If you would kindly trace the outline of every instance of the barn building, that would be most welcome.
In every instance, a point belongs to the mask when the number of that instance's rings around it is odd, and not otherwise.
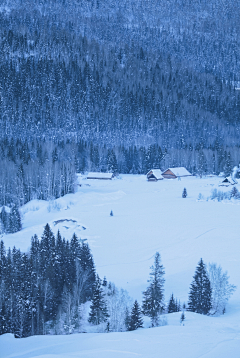
[[[154,169],[150,170],[147,174],[147,177],[148,181],[155,181],[162,180],[164,179],[162,175],[161,176],[162,171],[159,169]]]
[[[183,167],[177,167],[175,168],[169,168],[163,172],[162,171],[162,176],[167,179],[175,179],[179,177],[184,177],[193,175],[185,168]]]
[[[89,172],[87,176],[87,179],[92,179],[107,180],[111,180],[114,176],[114,174],[113,173],[109,173],[93,172]]]

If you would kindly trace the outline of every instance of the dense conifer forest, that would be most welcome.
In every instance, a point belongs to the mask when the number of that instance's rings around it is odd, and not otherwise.
[[[34,198],[47,199],[60,196],[74,191],[75,173],[91,170],[111,171],[123,173],[145,173],[153,167],[163,169],[169,166],[186,166],[193,174],[218,173],[223,171],[228,175],[234,165],[239,165],[240,91],[239,0],[208,1],[202,0],[183,1],[179,0],[158,1],[58,0],[38,0],[33,2],[26,0],[3,0],[0,7],[0,130],[1,169],[0,204],[7,205],[14,203],[20,205]]]

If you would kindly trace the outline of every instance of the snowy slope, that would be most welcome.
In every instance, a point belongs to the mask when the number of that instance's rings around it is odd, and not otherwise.
[[[23,228],[21,232],[3,237],[6,246],[15,246],[25,250],[29,248],[31,236],[36,233],[40,236],[46,223],[50,223],[52,230],[56,233],[58,229],[69,240],[74,232],[82,239],[87,239],[92,250],[97,271],[101,277],[106,276],[108,280],[128,290],[131,296],[141,301],[143,291],[146,287],[149,274],[149,268],[153,263],[153,257],[156,251],[160,252],[166,273],[165,296],[167,301],[172,292],[182,302],[187,302],[189,287],[197,264],[202,256],[205,263],[214,262],[221,265],[223,269],[228,271],[230,282],[238,286],[228,305],[226,315],[219,317],[203,317],[195,314],[187,313],[187,321],[185,327],[180,327],[178,316],[168,317],[168,326],[151,329],[143,329],[136,332],[103,334],[91,334],[66,337],[33,337],[15,341],[14,345],[9,343],[13,338],[6,336],[0,338],[1,357],[30,357],[34,356],[63,358],[68,356],[91,357],[128,357],[132,356],[155,357],[162,352],[162,357],[224,357],[229,356],[240,357],[240,234],[239,230],[240,202],[235,200],[219,202],[215,201],[197,201],[200,192],[205,198],[209,197],[214,187],[227,192],[233,188],[218,188],[219,178],[184,178],[180,181],[176,180],[164,180],[157,182],[147,182],[145,176],[123,175],[118,179],[110,181],[87,180],[85,176],[79,176],[78,192],[64,197],[50,203],[35,201],[29,203],[22,208],[23,218]],[[189,196],[183,200],[182,193],[185,186]],[[42,344],[53,347],[41,350]],[[151,351],[151,355],[147,353],[147,346]],[[112,209],[114,216],[109,215]],[[2,346],[5,352],[2,356]],[[231,355],[231,350],[236,353]]]
[[[109,181],[88,180],[80,176],[78,181],[82,184],[77,193],[66,196],[50,203],[38,201],[33,201],[23,206],[23,230],[15,234],[2,236],[6,246],[16,246],[26,251],[29,247],[31,236],[36,233],[41,236],[44,225],[49,222],[54,233],[59,229],[63,236],[70,239],[74,231],[82,239],[87,239],[92,250],[98,273],[102,279],[105,274],[107,279],[128,290],[134,298],[140,299],[142,290],[146,287],[150,267],[153,262],[153,257],[156,251],[160,252],[166,273],[166,297],[170,295],[172,291],[180,300],[186,300],[190,283],[198,261],[202,257],[205,263],[215,262],[221,265],[224,270],[228,270],[232,283],[237,285],[240,280],[240,236],[239,229],[240,201],[226,201],[222,202],[204,201],[197,201],[198,194],[202,193],[206,199],[219,182],[219,177],[200,179],[194,177],[184,178],[180,181],[176,180],[165,180],[157,182],[147,182],[145,176],[129,175],[122,175],[120,179]],[[181,195],[185,186],[189,196],[184,200]],[[229,191],[232,187],[224,188],[219,189]],[[239,291],[232,297],[239,298]],[[114,217],[109,215],[113,209]]]

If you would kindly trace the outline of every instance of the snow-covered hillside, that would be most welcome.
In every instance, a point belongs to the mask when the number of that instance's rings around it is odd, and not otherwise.
[[[133,356],[152,357],[159,355],[166,357],[224,357],[229,356],[240,357],[240,235],[239,230],[240,200],[227,200],[220,202],[205,199],[211,195],[211,190],[215,188],[229,192],[233,187],[218,188],[219,178],[215,177],[202,178],[190,177],[179,180],[164,180],[156,182],[147,182],[145,176],[129,175],[122,175],[117,179],[107,181],[89,180],[79,175],[78,193],[65,196],[52,202],[33,201],[22,207],[23,221],[23,230],[15,234],[6,235],[2,238],[6,247],[14,245],[22,250],[28,250],[32,234],[42,235],[44,225],[48,222],[55,233],[59,230],[69,240],[74,231],[79,238],[87,240],[92,251],[97,271],[102,279],[105,275],[108,281],[112,281],[118,286],[126,289],[133,298],[142,301],[142,291],[146,288],[149,275],[149,268],[152,264],[155,253],[159,250],[166,273],[165,296],[167,302],[172,292],[182,302],[187,302],[190,284],[197,265],[202,256],[205,263],[215,262],[228,271],[230,282],[238,286],[236,291],[231,298],[225,315],[220,317],[208,317],[186,312],[187,319],[184,327],[180,326],[180,313],[168,315],[168,326],[151,329],[141,329],[137,332],[98,334],[83,334],[65,337],[32,337],[16,341],[8,334],[0,338],[1,357],[56,357],[60,358],[72,356],[87,357],[129,357]],[[187,190],[188,198],[181,198],[184,186]],[[200,193],[205,197],[202,201],[197,200]],[[109,216],[112,209],[114,216]]]

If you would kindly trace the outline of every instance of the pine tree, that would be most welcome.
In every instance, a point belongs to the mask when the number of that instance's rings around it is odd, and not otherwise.
[[[116,156],[113,149],[109,149],[108,151],[107,158],[107,168],[108,172],[116,173],[118,169],[118,166]]]
[[[168,313],[170,313],[177,312],[178,310],[177,303],[176,305],[176,300],[174,298],[173,294],[172,294],[168,304]]]
[[[209,279],[207,273],[205,265],[202,259],[201,259],[196,269],[195,274],[193,277],[193,281],[190,287],[189,299],[188,306],[188,310],[194,312],[207,315],[209,312],[211,308],[211,297],[212,293]]]
[[[165,272],[164,271],[163,265],[160,264],[161,260],[160,255],[158,252],[155,255],[154,265],[151,267],[150,278],[149,280],[150,284],[146,291],[143,292],[143,300],[142,309],[144,314],[150,317],[152,322],[152,326],[157,326],[158,324],[159,316],[163,310],[164,306],[164,288],[163,288],[165,280],[163,276]]]
[[[11,233],[14,233],[20,231],[22,229],[21,216],[19,211],[16,205],[15,205],[11,208],[9,218],[9,230],[7,230]]]
[[[182,194],[182,198],[186,198],[187,196],[187,191],[185,187]]]
[[[96,277],[95,267],[92,255],[89,247],[88,244],[83,242],[80,248],[79,259],[80,266],[82,271],[82,275],[86,275],[87,279],[84,285],[82,293],[82,301],[84,304],[87,300],[91,300],[93,296],[94,289]]]
[[[110,216],[113,216],[113,211],[111,209]]]
[[[138,328],[143,327],[143,323],[141,310],[139,305],[137,301],[136,299],[132,308],[128,330],[131,331],[135,330]]]
[[[107,287],[107,281],[105,275],[103,281],[102,285],[103,287]]]
[[[108,317],[109,317],[106,303],[104,299],[104,295],[102,287],[100,278],[97,276],[96,282],[95,284],[95,288],[92,301],[90,308],[90,312],[88,321],[94,325],[98,325],[103,322],[106,322]]]
[[[10,232],[9,231],[9,213],[6,212],[5,206],[3,206],[2,209],[0,216],[2,222],[3,230],[6,233]]]

